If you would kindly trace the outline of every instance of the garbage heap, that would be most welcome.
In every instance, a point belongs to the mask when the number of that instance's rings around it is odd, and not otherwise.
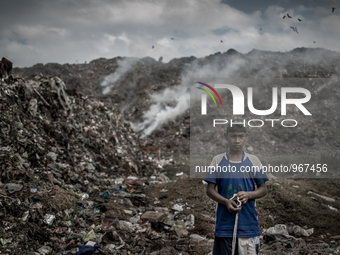
[[[138,136],[132,131],[129,124],[115,107],[77,94],[67,90],[65,83],[59,77],[47,77],[39,75],[27,80],[7,75],[0,81],[0,212],[0,250],[2,254],[92,254],[95,250],[95,254],[146,254],[169,248],[172,255],[177,253],[170,245],[169,231],[174,230],[175,223],[173,214],[162,212],[149,205],[148,199],[143,192],[145,186],[159,182],[169,181],[167,177],[158,172],[161,163],[156,155],[148,154],[140,149]],[[180,234],[194,221],[191,216],[180,224]]]

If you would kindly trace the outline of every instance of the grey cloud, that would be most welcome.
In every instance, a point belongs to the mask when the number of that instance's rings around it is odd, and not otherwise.
[[[269,6],[265,1],[257,5],[252,1],[247,2],[253,10],[249,13],[235,7],[238,1],[230,1],[228,5],[222,3],[218,0],[184,1],[176,0],[171,2],[163,0],[157,1],[114,1],[104,0],[92,1],[88,0],[36,1],[14,1],[4,2],[4,7],[7,11],[2,14],[3,21],[0,25],[0,48],[3,55],[13,60],[15,66],[26,66],[41,62],[75,63],[76,58],[79,62],[88,61],[101,57],[111,58],[117,56],[143,57],[148,56],[158,59],[162,55],[165,62],[178,57],[194,55],[198,57],[233,48],[244,53],[254,48],[277,51],[283,51],[298,47],[309,47],[314,39],[318,44],[313,46],[324,47],[334,50],[340,50],[338,28],[339,20],[337,15],[331,16],[329,9],[332,2],[323,2],[317,7],[308,5],[306,1],[301,1],[298,5],[289,0],[280,2],[280,5]],[[302,18],[304,22],[299,23],[296,18],[282,20],[282,14],[287,12]],[[299,35],[292,33],[290,26],[298,26]],[[176,40],[169,40],[172,36]],[[219,40],[224,40],[222,45]],[[152,44],[155,48],[151,49]]]

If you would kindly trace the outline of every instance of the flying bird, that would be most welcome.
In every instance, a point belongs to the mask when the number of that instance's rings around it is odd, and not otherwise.
[[[174,40],[172,37],[171,40]]]
[[[223,43],[223,40],[220,40],[221,43]]]
[[[299,21],[301,22],[302,21],[299,17],[298,20]]]
[[[313,43],[316,43],[314,40]]]
[[[297,27],[291,27],[293,26],[289,27],[292,28],[294,32],[296,32],[298,35]]]
[[[332,9],[332,13],[334,13],[335,8],[333,6]]]
[[[286,17],[286,15],[284,15],[283,18],[284,20]]]
[[[288,14],[287,12],[287,17],[289,18],[293,18]]]
[[[152,50],[154,47],[154,45],[152,45]]]

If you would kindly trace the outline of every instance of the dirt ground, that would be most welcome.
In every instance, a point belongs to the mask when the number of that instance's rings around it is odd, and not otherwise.
[[[340,201],[338,195],[340,192],[340,179],[272,179],[267,182],[268,194],[264,197],[257,200],[257,206],[260,229],[272,227],[276,224],[284,224],[291,222],[305,228],[314,228],[314,232],[309,238],[304,238],[306,245],[317,243],[321,240],[327,243],[331,242],[331,236],[339,235],[340,217],[340,212],[331,210],[328,206],[329,205],[335,208],[340,208]],[[206,195],[205,190],[206,186],[203,184],[201,179],[194,179],[187,177],[182,177],[172,182],[148,186],[144,192],[152,205],[152,200],[157,201],[157,206],[164,207],[169,207],[176,203],[183,203],[187,205],[187,209],[180,213],[179,217],[190,214],[195,215],[195,228],[189,231],[189,234],[197,234],[205,236],[209,239],[213,239],[215,222],[215,203]],[[202,247],[197,245],[193,249],[193,254],[206,254],[212,249],[212,240]],[[336,202],[329,202],[314,195],[307,194],[308,190],[328,197],[334,198]]]

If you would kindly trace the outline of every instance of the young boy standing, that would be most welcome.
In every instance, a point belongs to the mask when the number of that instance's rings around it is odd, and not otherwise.
[[[216,215],[215,240],[214,242],[213,255],[226,255],[232,254],[233,238],[235,254],[244,255],[242,254],[253,255],[259,254],[259,240],[260,232],[255,205],[255,199],[265,196],[267,194],[267,190],[265,182],[269,180],[266,174],[262,170],[262,166],[260,160],[255,156],[244,152],[243,148],[248,136],[245,124],[245,120],[232,120],[228,123],[225,136],[229,146],[229,150],[225,153],[215,156],[212,161],[208,172],[205,179],[208,183],[206,192],[209,197],[218,203]],[[235,225],[237,230],[234,232]]]

